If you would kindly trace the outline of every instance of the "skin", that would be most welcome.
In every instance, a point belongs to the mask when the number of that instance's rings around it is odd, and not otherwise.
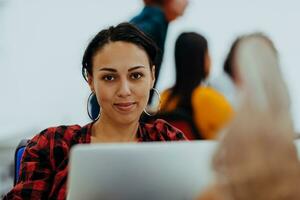
[[[99,50],[93,58],[93,62],[92,75],[89,75],[89,85],[91,90],[95,93],[101,108],[101,113],[99,118],[94,124],[92,128],[92,143],[99,142],[122,142],[135,141],[136,139],[135,135],[138,128],[140,116],[147,104],[149,97],[149,92],[154,83],[154,66],[150,66],[148,57],[145,51],[136,45],[131,43],[120,41],[107,43],[101,50]]]
[[[166,0],[163,6],[164,12],[168,21],[172,21],[176,19],[178,17],[183,15],[186,8],[189,2],[188,0]]]
[[[210,73],[211,65],[211,58],[208,51],[207,51],[205,55],[205,67],[206,77],[208,77]]]
[[[153,5],[158,6],[162,8],[166,17],[167,21],[172,21],[179,17],[183,15],[186,8],[189,3],[189,0],[144,0],[144,3],[147,5]]]

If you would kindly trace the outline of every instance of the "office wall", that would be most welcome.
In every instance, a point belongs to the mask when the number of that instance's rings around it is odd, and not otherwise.
[[[0,67],[1,71],[0,86],[1,95],[0,102],[0,145],[15,144],[21,137],[28,137],[47,127],[62,124],[84,124],[89,121],[86,112],[86,102],[89,92],[87,85],[81,76],[81,58],[85,47],[92,36],[102,28],[129,19],[141,9],[142,5],[141,0],[51,0],[1,0],[0,9]],[[174,82],[173,59],[173,52],[174,42],[179,33],[183,31],[197,31],[205,35],[209,40],[210,50],[213,62],[213,77],[220,72],[224,58],[231,43],[237,35],[254,31],[264,31],[273,39],[279,50],[282,63],[282,70],[291,93],[292,101],[292,109],[297,131],[300,131],[300,96],[299,61],[297,57],[299,53],[299,40],[300,30],[297,26],[297,20],[300,16],[298,10],[300,3],[295,0],[278,1],[266,0],[229,0],[225,1],[213,0],[206,1],[198,0],[191,0],[185,15],[170,26],[167,40],[165,58],[158,85],[159,90],[169,86]]]

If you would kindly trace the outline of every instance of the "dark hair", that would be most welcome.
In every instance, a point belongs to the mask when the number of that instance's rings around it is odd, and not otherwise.
[[[158,49],[154,41],[147,36],[135,26],[129,23],[122,23],[114,27],[115,26],[111,26],[107,29],[100,31],[91,41],[88,45],[84,53],[82,63],[82,74],[87,82],[87,73],[92,75],[93,58],[96,53],[100,50],[107,44],[111,42],[122,41],[132,43],[136,45],[142,49],[146,52],[149,60],[150,67],[155,64],[156,66]]]
[[[235,71],[234,60],[235,53],[238,46],[238,45],[242,39],[250,37],[258,37],[264,39],[270,46],[273,50],[276,55],[278,54],[276,49],[273,43],[269,38],[269,37],[262,33],[258,32],[250,34],[241,36],[236,39],[235,40],[232,45],[225,60],[223,68],[224,72],[227,73],[232,80],[236,80],[236,76],[237,76]]]
[[[233,43],[229,51],[224,63],[223,69],[226,74],[233,80],[235,80],[235,75],[236,77],[234,70],[234,62],[233,62],[236,49],[238,45],[242,38],[243,37],[238,37]]]
[[[188,110],[192,113],[191,102],[191,96],[193,91],[207,76],[205,69],[205,57],[208,50],[208,45],[207,41],[204,36],[201,35],[194,32],[187,32],[181,34],[178,38],[175,45],[175,53],[176,75],[176,80],[175,85],[171,88],[171,92],[169,98],[177,97],[179,98],[178,107],[184,108]]]

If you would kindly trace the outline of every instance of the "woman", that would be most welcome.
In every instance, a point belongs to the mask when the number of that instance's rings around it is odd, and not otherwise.
[[[174,86],[163,93],[162,98],[162,103],[161,108],[163,112],[169,112],[178,109],[182,110],[192,116],[195,124],[198,130],[198,138],[205,139],[211,139],[215,138],[218,132],[230,119],[233,111],[226,98],[212,88],[204,85],[204,83],[209,74],[210,68],[210,56],[209,56],[207,40],[202,36],[193,32],[189,32],[187,33],[182,33],[177,39],[175,47],[176,81]]]
[[[214,157],[214,168],[216,172],[216,184],[198,199],[201,200],[250,200],[254,199],[259,200],[295,200],[300,199],[300,193],[299,189],[300,179],[300,165],[297,154],[297,151],[293,143],[295,135],[290,110],[290,101],[286,86],[280,71],[278,55],[276,50],[271,40],[263,34],[256,33],[241,37],[234,43],[234,47],[230,59],[237,79],[241,97],[241,101],[235,117],[220,142],[220,145]]]
[[[66,199],[66,183],[68,171],[69,149],[74,145],[82,143],[130,142],[185,140],[184,136],[180,131],[161,120],[157,120],[152,124],[145,124],[139,123],[139,118],[148,103],[149,93],[154,83],[155,58],[157,53],[157,49],[153,41],[132,25],[127,23],[123,23],[111,28],[100,31],[89,44],[83,56],[82,67],[84,76],[88,83],[93,94],[95,94],[99,103],[101,109],[98,119],[82,127],[78,125],[53,127],[43,131],[32,139],[28,144],[23,157],[21,167],[20,177],[17,184],[7,195],[4,199]]]
[[[134,24],[137,27],[150,37],[157,45],[161,51],[160,51],[156,57],[157,60],[155,68],[155,79],[157,80],[159,76],[162,61],[164,52],[164,48],[167,35],[167,31],[170,23],[179,17],[183,15],[186,8],[188,4],[188,0],[143,0],[145,6],[144,7],[141,12],[130,20],[130,23]],[[91,115],[93,119],[96,119],[99,113],[99,108],[94,96],[90,98],[91,108]],[[151,103],[152,97],[154,94],[152,90],[150,93],[149,103]],[[156,82],[153,86],[155,87]]]

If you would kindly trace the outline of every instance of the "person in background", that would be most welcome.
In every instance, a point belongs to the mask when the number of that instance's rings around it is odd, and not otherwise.
[[[236,73],[234,69],[234,59],[233,61],[234,54],[236,50],[237,46],[242,38],[243,37],[238,37],[233,43],[229,51],[224,63],[223,69],[226,75],[232,80],[234,84],[237,84],[238,82],[238,78]]]
[[[216,175],[215,184],[200,196],[198,200],[287,200],[285,199],[294,200],[300,199],[300,165],[294,143],[295,136],[290,109],[290,100],[285,83],[280,71],[278,54],[271,40],[266,36],[260,33],[255,33],[238,38],[234,45],[232,56],[231,64],[234,68],[233,73],[238,86],[241,97],[241,101],[235,117],[220,141],[220,144],[215,154],[213,164]]]
[[[107,143],[165,141],[185,140],[184,134],[161,119],[150,124],[146,124],[139,122],[140,116],[145,109],[149,98],[150,91],[153,87],[155,80],[155,63],[157,52],[157,48],[154,42],[138,29],[134,26],[128,23],[123,23],[114,27],[112,26],[99,32],[91,41],[87,47],[84,54],[82,64],[83,75],[89,86],[92,93],[94,93],[100,105],[101,110],[99,115],[96,120],[82,127],[78,125],[63,126],[53,127],[46,129],[31,139],[26,148],[22,158],[21,169],[18,182],[14,187],[4,198],[6,200],[29,199],[54,199],[61,200],[66,198],[67,191],[66,182],[67,184],[68,166],[70,149],[77,144],[88,143]]]
[[[226,124],[231,118],[233,111],[228,101],[224,97],[224,96],[212,88],[205,85],[205,80],[209,75],[211,64],[209,53],[207,40],[200,34],[193,32],[187,32],[180,34],[175,45],[175,56],[176,78],[175,85],[162,93],[161,112],[171,112],[177,109],[183,111],[192,117],[198,131],[198,138],[205,139],[212,139],[216,138],[218,133]]]
[[[184,14],[184,12],[188,4],[188,0],[144,0],[145,7],[143,9],[139,14],[131,19],[130,22],[135,25],[141,30],[155,41],[160,50],[160,52],[157,58],[157,64],[155,72],[155,76],[156,80],[158,80],[160,69],[161,64],[163,56],[165,43],[168,29],[169,23],[173,21]]]
[[[162,62],[167,32],[170,23],[179,17],[183,15],[186,8],[188,4],[188,0],[144,0],[145,5],[141,12],[130,20],[130,22],[137,27],[152,39],[156,43],[159,48],[158,54],[156,58],[155,79],[158,80]],[[91,108],[90,115],[90,119],[96,119],[100,111],[98,103],[96,97],[92,96],[90,99]],[[154,95],[153,91],[150,92],[149,104],[151,104],[153,95]],[[154,83],[155,88],[156,83]]]
[[[238,101],[236,97],[237,93],[237,87],[236,89],[237,81],[236,76],[235,76],[232,62],[233,52],[235,51],[238,41],[239,43],[240,38],[237,38],[233,43],[230,49],[224,62],[223,69],[223,71],[216,77],[209,81],[209,85],[217,90],[223,94],[235,109],[237,105]]]

